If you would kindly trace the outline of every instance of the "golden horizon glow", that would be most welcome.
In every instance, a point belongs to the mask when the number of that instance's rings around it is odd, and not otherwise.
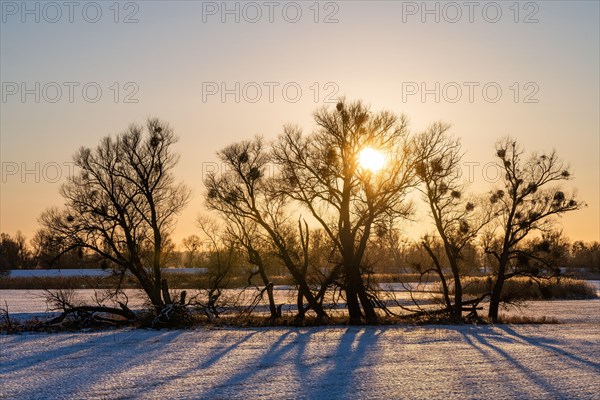
[[[139,2],[139,13],[126,3],[108,8],[113,2],[102,2],[98,23],[87,21],[78,7],[71,18],[62,4],[62,17],[40,7],[30,15],[22,1],[14,1],[19,12],[2,14],[7,23],[0,23],[0,71],[3,85],[0,104],[0,231],[13,235],[19,230],[30,240],[40,227],[39,216],[47,207],[63,207],[60,185],[77,171],[71,158],[80,146],[95,148],[104,136],[117,134],[154,116],[168,122],[180,139],[172,150],[181,156],[173,175],[192,189],[194,197],[180,215],[171,237],[175,243],[198,231],[197,214],[209,212],[204,203],[204,179],[210,171],[220,174],[226,171],[216,152],[234,143],[262,135],[267,143],[277,139],[286,123],[299,127],[308,136],[319,129],[313,113],[324,105],[334,111],[338,99],[361,100],[375,113],[386,110],[398,115],[406,114],[408,140],[439,120],[452,125],[451,134],[462,142],[461,178],[473,195],[484,194],[502,184],[493,163],[495,141],[508,135],[518,141],[527,153],[556,151],[573,172],[573,179],[563,184],[566,192],[576,191],[587,207],[557,219],[570,240],[600,241],[600,88],[598,35],[600,2],[540,2],[537,16],[526,3],[498,2],[500,14],[493,22],[480,7],[474,7],[472,16],[461,2],[462,16],[447,15],[441,6],[430,15],[422,2],[415,2],[420,12],[406,13],[406,2],[380,1],[377,6],[359,1],[330,3],[297,2],[298,19],[282,5],[268,8],[259,1],[261,16],[239,5],[231,14],[220,1],[213,4],[219,11],[206,13],[206,2]],[[376,136],[366,135],[352,151],[354,168],[366,178],[383,178],[400,168],[395,149],[386,147]],[[430,230],[428,209],[418,193],[413,191],[414,216],[401,222],[403,234],[416,242]],[[359,164],[359,152],[368,145],[386,154],[383,169],[374,174]],[[307,211],[293,209],[292,221]],[[495,37],[495,46],[489,46],[489,37]],[[398,24],[399,16],[407,17],[405,23]]]
[[[384,166],[386,161],[384,153],[380,151],[374,149],[370,147],[366,147],[359,152],[359,164],[361,167],[374,173],[380,171]]]

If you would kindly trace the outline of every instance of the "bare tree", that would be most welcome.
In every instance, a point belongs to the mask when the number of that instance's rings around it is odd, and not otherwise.
[[[498,165],[504,173],[503,180],[503,189],[499,189],[491,193],[490,201],[497,211],[499,217],[497,229],[498,235],[491,234],[486,243],[485,251],[493,256],[497,263],[496,277],[491,294],[489,313],[489,318],[497,323],[499,306],[503,285],[506,279],[529,272],[522,269],[519,260],[533,255],[518,246],[531,233],[535,231],[545,232],[551,229],[553,224],[552,217],[582,208],[585,204],[576,200],[575,195],[566,193],[556,184],[571,179],[570,172],[554,151],[548,155],[534,153],[523,160],[524,152],[513,139],[507,138],[496,143],[496,153]]]
[[[187,252],[188,258],[188,268],[193,268],[195,265],[195,260],[196,254],[200,251],[201,247],[201,242],[200,238],[196,235],[192,234],[182,240],[182,243]]]
[[[33,249],[33,258],[37,266],[41,266],[45,268],[53,267],[64,268],[81,268],[86,261],[91,261],[83,248],[79,247],[75,247],[64,238],[57,235],[45,227],[43,227],[37,230],[30,242]]]
[[[190,191],[186,186],[176,181],[172,172],[180,157],[171,150],[177,138],[170,127],[157,119],[149,119],[145,131],[142,126],[131,125],[128,130],[114,137],[105,137],[95,149],[82,148],[74,155],[74,161],[80,172],[68,179],[61,189],[61,194],[65,200],[65,209],[49,209],[41,216],[41,223],[56,237],[66,244],[65,250],[77,247],[91,250],[120,268],[133,274],[157,311],[161,310],[164,305],[172,303],[166,279],[162,279],[161,270],[165,265],[167,251],[170,247],[169,236],[174,226],[176,217],[188,202]]]
[[[235,264],[239,262],[241,253],[236,247],[236,242],[225,232],[224,232],[217,222],[207,217],[198,217],[197,222],[204,236],[209,242],[210,250],[208,251],[207,270],[206,276],[208,280],[206,290],[206,302],[197,304],[204,312],[211,322],[216,318],[226,309],[223,297],[223,291],[228,284]],[[200,241],[199,236],[191,235],[196,237]]]
[[[465,186],[461,180],[460,162],[462,157],[460,141],[448,135],[449,125],[437,122],[415,139],[415,151],[418,159],[417,172],[422,184],[420,189],[427,204],[441,244],[444,259],[441,259],[433,247],[430,238],[423,238],[422,244],[433,262],[433,267],[441,282],[446,306],[454,320],[460,321],[462,317],[463,305],[461,277],[462,273],[460,266],[463,249],[470,244],[483,227],[490,221],[489,213],[475,213],[476,203],[465,199]],[[454,288],[454,303],[452,304],[447,281],[444,272],[446,261],[451,271]]]
[[[304,136],[300,128],[287,126],[274,147],[275,162],[282,168],[285,184],[281,191],[307,208],[324,229],[336,250],[340,260],[334,273],[343,272],[344,289],[351,323],[360,323],[363,317],[370,322],[375,322],[378,318],[363,279],[364,270],[363,259],[368,242],[372,235],[372,228],[381,218],[406,216],[411,210],[411,204],[404,199],[407,191],[415,185],[414,169],[407,139],[407,119],[403,116],[399,117],[389,112],[372,113],[367,106],[360,102],[347,103],[342,99],[334,109],[322,108],[313,115],[318,128],[312,135]],[[387,163],[383,169],[374,171],[361,167],[359,160],[360,152],[368,147],[387,155]]]
[[[246,141],[233,144],[218,153],[220,159],[230,167],[231,172],[218,176],[214,174],[209,175],[205,182],[207,189],[206,203],[210,209],[218,211],[228,223],[230,233],[236,237],[248,253],[250,263],[256,265],[268,291],[272,293],[272,284],[268,279],[264,270],[264,261],[260,250],[261,242],[267,242],[271,244],[277,256],[289,271],[299,288],[299,295],[306,299],[310,308],[321,318],[325,318],[326,314],[322,306],[316,299],[306,281],[306,274],[308,263],[308,227],[300,222],[299,229],[300,240],[298,244],[296,233],[289,219],[288,199],[278,189],[279,180],[266,175],[270,155],[260,137],[250,141]],[[300,298],[299,302],[299,316],[303,318],[305,311]],[[269,293],[271,311],[273,316],[274,301]]]

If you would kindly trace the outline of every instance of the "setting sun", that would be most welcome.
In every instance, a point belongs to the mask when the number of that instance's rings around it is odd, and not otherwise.
[[[399,398],[545,398],[600,399],[600,318],[600,0],[284,1],[0,0],[0,344],[0,399],[73,398],[230,398],[343,398],[348,400]]]
[[[359,163],[361,167],[368,170],[372,172],[376,172],[382,169],[385,163],[385,155],[381,152],[372,148],[368,147],[360,151],[359,156]]]

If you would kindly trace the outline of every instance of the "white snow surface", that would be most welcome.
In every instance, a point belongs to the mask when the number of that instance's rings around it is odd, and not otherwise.
[[[600,399],[600,300],[531,302],[520,314],[553,316],[563,323],[540,325],[452,326],[394,326],[242,329],[236,328],[181,330],[123,330],[77,333],[4,335],[0,338],[0,398],[13,399],[273,399],[452,399],[456,398],[499,399],[519,398],[542,399]]]

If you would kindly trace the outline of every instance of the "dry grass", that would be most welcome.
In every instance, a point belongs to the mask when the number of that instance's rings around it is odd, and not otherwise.
[[[531,324],[559,324],[559,322],[556,318],[543,316],[536,317],[532,316],[516,315],[503,315],[499,315],[498,323],[503,324],[516,324],[520,325]]]
[[[13,277],[9,275],[0,277],[0,289],[66,289],[70,288],[87,289],[115,289],[119,280],[116,276],[86,276],[58,277],[54,276],[46,277]],[[169,287],[173,289],[203,289],[208,287],[209,277],[204,274],[171,272],[167,269],[163,272],[169,283]],[[409,282],[419,282],[419,274],[377,274],[373,276],[374,282],[380,283]],[[227,284],[223,287],[229,289],[246,287],[248,284],[246,276],[233,276],[228,278]],[[285,275],[275,275],[270,277],[274,285],[294,285],[293,278]],[[127,275],[122,287],[128,289],[139,288],[139,286],[131,275]],[[256,285],[261,286],[260,276],[255,276],[252,281]]]
[[[98,277],[94,276],[78,277],[11,277],[10,276],[0,278],[0,289],[69,289],[76,288],[80,289],[113,288],[117,286],[118,282],[118,278],[114,277]],[[126,281],[123,287],[129,287],[130,282]]]
[[[421,278],[421,275],[417,273],[401,273],[397,274],[383,273],[373,275],[373,280],[378,283],[413,283],[420,282]],[[437,277],[432,274],[429,278],[430,282],[440,281]]]
[[[503,288],[501,300],[508,302],[522,300],[542,300],[565,299],[592,299],[597,297],[595,287],[585,281],[571,278],[557,278],[539,279],[535,280],[528,277],[516,277],[506,281]],[[478,296],[491,291],[493,282],[489,277],[469,277],[463,279],[463,294]]]
[[[80,276],[58,277],[54,276],[46,277],[20,277],[2,276],[0,279],[0,289],[69,289],[73,288],[80,289],[113,289],[117,287],[119,280],[118,276]],[[169,281],[169,287],[173,289],[203,289],[208,287],[209,278],[206,274],[186,273],[173,273],[166,270],[163,275]],[[224,288],[240,288],[248,286],[247,277],[241,276],[235,276],[230,278]],[[283,276],[273,276],[271,279],[275,285],[292,285],[293,281],[291,277]],[[122,284],[122,288],[127,289],[131,289],[140,288],[133,276],[127,275]],[[260,285],[258,276],[253,278],[253,283]]]

